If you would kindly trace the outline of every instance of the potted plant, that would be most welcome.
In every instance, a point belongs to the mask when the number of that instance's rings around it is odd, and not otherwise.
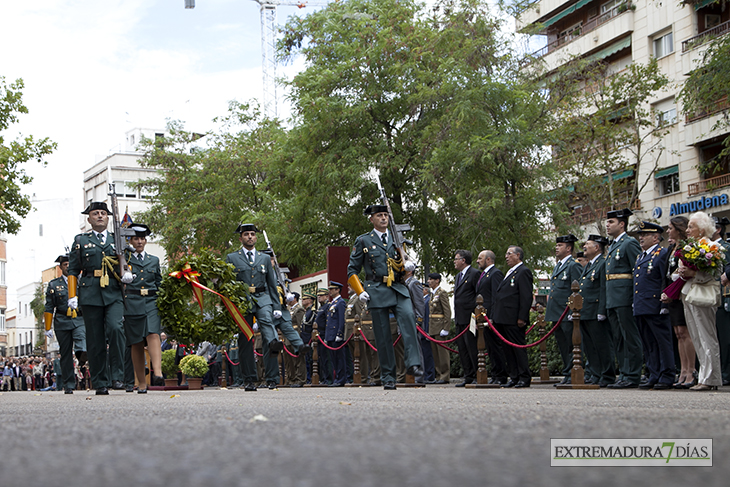
[[[162,372],[165,377],[165,387],[172,387],[177,386],[177,374],[179,367],[175,363],[176,350],[170,349],[162,352],[161,366]]]
[[[198,355],[191,354],[184,357],[179,363],[180,369],[187,378],[189,389],[202,389],[201,382],[202,384],[202,378],[207,372],[209,368],[206,359]]]

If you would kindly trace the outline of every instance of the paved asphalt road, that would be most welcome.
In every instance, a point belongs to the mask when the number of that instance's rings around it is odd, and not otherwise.
[[[107,397],[78,392],[71,396],[60,393],[7,392],[0,394],[1,431],[0,486],[143,486],[152,485],[199,486],[259,485],[264,486],[474,486],[478,485],[521,486],[610,486],[635,485],[728,486],[730,477],[730,386],[712,394],[683,391],[564,391],[543,385],[521,390],[467,390],[441,385],[387,392],[379,388],[317,388],[266,390],[245,393],[241,389],[192,391],[150,393],[145,396],[114,391]],[[550,438],[713,438],[713,465],[709,467],[550,467]]]

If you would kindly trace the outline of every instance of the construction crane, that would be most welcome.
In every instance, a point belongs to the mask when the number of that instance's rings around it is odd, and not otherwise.
[[[263,98],[264,113],[271,118],[276,118],[278,110],[278,101],[276,81],[276,69],[277,65],[275,56],[276,44],[276,19],[277,7],[281,5],[288,6],[295,6],[301,9],[310,6],[324,6],[328,5],[328,0],[252,0],[260,5],[262,52]],[[195,0],[185,0],[185,8],[195,8]]]

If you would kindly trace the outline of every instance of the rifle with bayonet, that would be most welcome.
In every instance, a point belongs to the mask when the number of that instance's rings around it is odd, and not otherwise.
[[[119,216],[117,198],[115,190],[115,184],[111,183],[109,186],[110,192],[108,193],[110,197],[112,206],[112,218],[114,237],[114,242],[115,252],[119,261],[120,277],[124,276],[125,272],[130,272],[126,261],[126,257],[124,251],[127,247],[126,238],[131,237],[135,235],[135,231],[130,228],[122,227],[118,218]]]
[[[389,217],[389,231],[390,231],[395,245],[398,249],[401,258],[404,262],[409,260],[406,248],[406,244],[411,245],[411,241],[405,238],[404,233],[411,230],[410,224],[396,224],[395,221],[389,200],[381,183],[378,174],[376,173],[375,178],[384,206],[386,206]]]
[[[274,264],[274,268],[277,280],[281,288],[288,299],[290,293],[287,286],[286,281],[286,276],[279,264],[277,258],[270,241],[265,230],[263,232],[264,237],[268,250],[270,250],[273,258]]]

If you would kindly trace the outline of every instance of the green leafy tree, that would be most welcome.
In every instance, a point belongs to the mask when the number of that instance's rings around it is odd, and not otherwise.
[[[20,114],[29,113],[22,101],[23,80],[19,79],[12,83],[7,84],[4,77],[0,76],[0,233],[16,234],[19,230],[23,219],[29,212],[32,207],[29,196],[22,194],[21,185],[30,184],[33,178],[26,173],[23,164],[31,160],[35,160],[45,166],[47,162],[43,159],[54,151],[57,145],[46,138],[36,140],[33,136],[21,137],[15,140],[6,141],[4,133],[11,125],[18,122]]]
[[[563,197],[573,205],[581,205],[587,221],[594,221],[599,231],[603,232],[602,220],[607,209],[622,207],[634,207],[642,190],[653,179],[653,175],[666,151],[663,140],[668,131],[667,124],[657,122],[657,114],[651,109],[648,101],[669,86],[669,79],[659,70],[656,60],[652,59],[648,64],[633,63],[618,73],[612,72],[609,64],[599,61],[574,60],[553,74],[550,90],[561,101],[555,105],[554,113],[556,120],[550,139],[555,159],[554,166],[563,184]],[[633,172],[633,177],[624,177],[628,172]]]
[[[688,77],[679,95],[682,106],[682,111],[691,118],[717,113],[721,114],[712,129],[721,133],[730,128],[729,104],[730,96],[730,37],[726,35],[712,39],[704,39],[708,46],[704,52],[698,64]],[[722,159],[730,156],[730,135],[725,134],[723,142],[725,147],[714,162],[718,162]],[[712,168],[710,167],[707,172],[712,172]]]
[[[268,196],[267,185],[268,166],[280,147],[279,139],[285,135],[278,122],[263,118],[258,109],[232,101],[227,116],[216,120],[220,125],[219,130],[205,135],[206,147],[198,148],[193,143],[202,136],[185,130],[180,122],[171,122],[167,125],[171,136],[157,141],[143,141],[146,151],[141,165],[158,170],[156,177],[140,182],[152,196],[152,203],[149,209],[136,217],[148,222],[158,235],[162,236],[162,243],[173,262],[182,256],[208,248],[220,256],[238,242],[234,230],[240,221],[249,221],[262,225],[268,213],[275,211]]]
[[[282,184],[270,186],[280,202],[279,223],[285,227],[284,246],[297,265],[324,264],[323,246],[351,244],[355,236],[371,228],[361,212],[366,205],[380,201],[373,175],[378,173],[399,222],[410,223],[414,230],[410,236],[425,265],[449,271],[455,248],[481,249],[485,244],[500,252],[510,243],[522,244],[531,255],[544,254],[536,215],[545,213],[546,199],[535,198],[548,168],[536,157],[544,100],[534,85],[522,83],[514,56],[506,51],[498,19],[489,12],[486,2],[475,0],[443,1],[432,12],[414,1],[354,0],[335,3],[304,18],[292,18],[286,25],[278,48],[282,59],[303,56],[306,67],[289,82],[295,120],[278,168]]]

